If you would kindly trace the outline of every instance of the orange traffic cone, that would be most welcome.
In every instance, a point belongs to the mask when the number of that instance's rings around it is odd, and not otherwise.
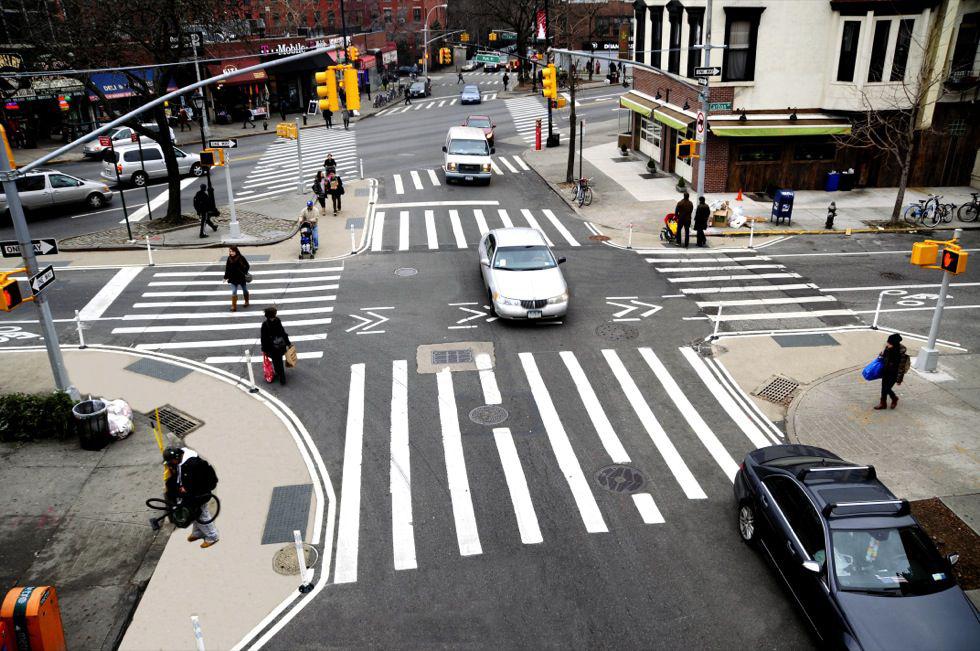
[[[743,201],[743,193],[741,188],[740,188],[737,195],[736,200],[737,201]]]

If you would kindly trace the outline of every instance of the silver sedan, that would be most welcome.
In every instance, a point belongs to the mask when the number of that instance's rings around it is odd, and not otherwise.
[[[559,266],[566,261],[564,257],[555,257],[542,233],[536,229],[526,228],[504,228],[488,231],[481,240],[478,249],[482,277],[492,311],[500,317],[510,319],[529,319],[552,318],[564,316],[568,310],[569,290]]]

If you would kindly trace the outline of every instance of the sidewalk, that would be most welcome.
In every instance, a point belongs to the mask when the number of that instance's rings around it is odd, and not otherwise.
[[[299,435],[290,428],[291,414],[261,394],[250,394],[231,377],[167,360],[166,356],[137,353],[126,349],[64,350],[69,373],[83,395],[125,398],[138,414],[168,405],[202,423],[186,437],[186,444],[208,459],[217,469],[222,509],[217,520],[221,541],[207,550],[185,540],[190,530],[152,532],[147,521],[153,513],[142,502],[162,493],[160,453],[146,420],[131,436],[98,452],[82,451],[74,440],[0,446],[0,492],[8,497],[0,508],[0,537],[4,550],[18,550],[0,563],[5,585],[54,585],[58,590],[69,649],[116,649],[130,649],[195,649],[190,615],[198,615],[208,648],[231,648],[285,599],[296,593],[299,578],[273,572],[273,555],[292,538],[292,528],[302,529],[306,541],[318,542],[323,508],[320,488],[294,490],[283,511],[269,511],[274,488],[316,485],[308,470],[307,450],[298,448]],[[44,350],[5,353],[2,391],[45,391],[53,387]],[[296,368],[297,380],[302,383],[303,367]]]

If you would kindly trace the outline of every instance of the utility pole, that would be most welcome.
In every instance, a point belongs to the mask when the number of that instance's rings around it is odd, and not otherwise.
[[[703,134],[699,149],[698,170],[698,179],[697,188],[700,195],[705,195],[705,182],[708,135],[708,119],[710,95],[708,82],[706,83],[700,93],[701,101],[701,111],[704,118],[704,127]],[[705,19],[705,29],[702,41],[702,50],[704,54],[703,66],[710,67],[711,45],[712,0],[706,0]],[[709,81],[706,76],[705,81]]]

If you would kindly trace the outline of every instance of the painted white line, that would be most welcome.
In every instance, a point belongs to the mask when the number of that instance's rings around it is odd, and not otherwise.
[[[467,248],[465,238],[457,209],[448,211],[457,248]]]
[[[255,262],[250,269],[249,273],[254,276],[273,275],[279,275],[288,276],[296,274],[307,274],[333,272],[342,272],[345,268],[341,266],[320,267],[314,266],[305,269],[297,268],[293,268],[266,270],[258,270],[254,269],[255,264],[260,264]],[[191,272],[158,272],[153,274],[153,278],[162,277],[186,277],[209,276],[223,277],[224,271],[193,271]],[[279,264],[277,263],[267,263],[270,264]]]
[[[506,158],[506,157],[501,155],[496,158],[499,160],[506,167],[507,167],[510,172],[514,173],[518,173],[517,168],[512,165]]]
[[[529,227],[538,230],[543,236],[549,247],[554,247],[553,243],[537,222],[529,209],[521,209],[521,212]]]
[[[596,501],[573,450],[570,441],[553,403],[549,391],[544,383],[532,354],[523,352],[519,356],[533,396],[559,466],[568,484],[587,530],[591,533],[607,532],[608,530]]]
[[[739,248],[717,248],[713,249],[685,249],[682,253],[686,256],[697,256],[716,255],[722,253],[736,253],[744,255],[752,252],[751,251]],[[652,249],[636,249],[636,253],[642,255],[680,255],[681,251],[675,246],[666,246],[662,248]]]
[[[498,175],[502,175],[503,173],[498,166],[495,161],[491,159],[491,166],[493,173]]]
[[[415,170],[410,170],[410,176],[412,180],[414,186],[416,190],[422,190],[423,188],[422,182],[419,173]]]
[[[393,174],[394,181],[396,194],[400,195],[404,194],[404,186],[400,174]]]
[[[421,103],[419,103],[414,106],[414,110],[417,111],[423,108],[423,104]]]
[[[392,517],[392,537],[394,566],[395,570],[417,569],[417,564],[413,518],[411,487],[410,454],[408,408],[407,365],[406,360],[394,360],[392,367],[392,385],[390,441],[390,486]]]
[[[555,215],[552,210],[548,209],[541,210],[545,216],[553,226],[562,236],[566,240],[570,246],[576,247],[580,246],[580,243],[576,241],[570,232],[558,219]]]
[[[644,428],[685,494],[690,499],[707,499],[706,495],[669,438],[615,351],[605,348],[602,353]]]
[[[717,271],[747,270],[758,269],[770,269],[785,268],[785,266],[780,264],[761,264],[757,265],[728,265],[695,267],[655,267],[656,271],[663,273],[688,272]]]
[[[479,326],[475,325],[457,325],[453,326],[449,326],[446,328],[451,329],[465,329],[476,328]]]
[[[941,285],[937,283],[935,284],[918,284],[896,285],[874,286],[842,287],[824,288],[824,291],[831,292],[871,291],[878,291],[888,289],[906,289],[937,288]],[[980,282],[972,282],[968,283],[950,283],[950,287],[967,287],[980,286]]]
[[[792,284],[775,284],[751,286],[735,286],[719,287],[697,288],[683,288],[679,291],[686,295],[693,294],[712,294],[750,292],[758,292],[781,291],[807,289],[818,291],[816,285],[809,283],[796,283]]]
[[[340,279],[341,275],[329,275],[327,276],[309,276],[293,278],[261,278],[255,279],[247,285],[251,287],[257,284],[284,284],[314,282],[333,281]],[[223,280],[181,280],[179,281],[152,281],[147,283],[147,287],[164,287],[168,286],[172,287],[201,286],[227,286],[227,282]]]
[[[656,505],[652,497],[649,493],[636,493],[631,496],[641,516],[642,520],[645,524],[657,524],[665,522],[664,518]]]
[[[631,459],[622,444],[617,434],[608,419],[602,406],[585,373],[573,353],[569,351],[561,351],[560,356],[568,370],[575,384],[582,402],[605,449],[614,463],[630,463]]]
[[[684,258],[646,258],[646,262],[659,264],[668,263],[697,264],[710,263],[724,263],[734,261],[768,261],[770,258],[766,256],[747,256],[743,257],[729,257],[707,258],[702,257]]]
[[[514,158],[518,165],[525,171],[529,171],[530,169],[529,167],[523,160],[520,156],[515,155]]]
[[[508,214],[507,210],[503,209],[498,209],[498,215],[504,227],[508,228],[512,228],[513,224]]]
[[[902,250],[868,251],[854,252],[819,252],[797,253],[771,254],[770,257],[778,258],[793,257],[808,257],[831,256],[835,257],[848,256],[889,255],[887,254],[910,256],[910,249],[904,249]],[[963,251],[980,251],[980,249],[974,248],[964,248]]]
[[[444,207],[467,206],[498,206],[500,201],[494,200],[474,200],[464,201],[441,201],[419,202],[404,202],[377,204],[376,208],[380,209],[385,208],[431,208]]]
[[[255,329],[261,327],[261,320],[250,323],[224,323],[218,324],[184,325],[138,326],[113,328],[112,334],[135,334],[169,332],[192,332],[221,331],[245,329]],[[296,327],[330,324],[331,318],[314,319],[283,322],[283,326]],[[261,314],[255,314],[256,319],[260,318]]]
[[[491,363],[490,354],[482,353],[477,355],[476,361],[484,397],[484,404],[491,405],[501,404],[502,400]]]
[[[244,338],[240,339],[213,340],[182,342],[150,343],[136,345],[135,348],[139,350],[170,350],[230,347],[257,347],[261,344],[259,338]],[[325,333],[308,335],[295,335],[290,337],[290,342],[296,342],[324,340],[328,337]],[[261,361],[261,356],[257,349],[256,356]]]
[[[403,251],[409,249],[409,211],[405,210],[401,210],[399,217],[399,250]]]
[[[825,310],[803,311],[776,313],[724,314],[720,316],[714,315],[708,315],[708,319],[712,321],[728,322],[737,321],[766,320],[772,319],[777,320],[797,319],[806,318],[816,318],[828,316],[855,316],[855,312],[849,309],[841,309],[837,310]]]
[[[95,295],[79,312],[79,318],[84,321],[97,319],[102,316],[109,307],[141,271],[141,267],[124,267],[119,270]]]
[[[156,309],[171,307],[181,308],[185,307],[220,306],[227,306],[229,303],[228,299],[223,300],[181,301],[145,302],[133,303],[133,308],[139,309],[143,308]],[[336,300],[336,295],[327,295],[325,296],[297,297],[276,297],[274,301],[269,301],[270,305],[273,302],[277,305],[285,304],[308,303],[314,303],[324,301],[331,301]],[[262,299],[258,298],[252,303],[260,304]]]
[[[450,100],[449,105],[451,106],[455,104],[456,104],[458,98],[452,98],[454,99]]]
[[[438,242],[433,210],[425,210],[424,215],[427,243],[428,249],[433,250],[438,248]]]
[[[710,307],[728,307],[747,306],[812,303],[825,302],[837,302],[836,298],[832,296],[809,296],[795,298],[791,297],[767,299],[750,299],[711,301],[697,301],[697,306],[701,308]]]
[[[344,459],[339,512],[334,578],[334,583],[354,583],[357,579],[360,504],[361,500],[361,479],[364,425],[365,364],[353,364],[351,370],[344,450]]]
[[[439,102],[438,106],[439,108],[443,107],[447,100],[443,100]],[[444,83],[443,85],[445,85]]]
[[[924,307],[890,308],[878,310],[881,313],[917,311],[935,311],[935,306],[928,306]],[[966,309],[979,309],[980,305],[945,305],[943,310]],[[863,310],[859,311],[854,311],[853,314],[872,314],[876,312],[876,310]]]
[[[250,295],[260,295],[284,293],[296,293],[337,289],[340,285],[334,284],[322,285],[303,287],[292,287],[265,289],[249,289]],[[189,296],[230,296],[230,291],[226,290],[191,291],[181,292],[145,292],[140,295],[144,297],[166,297]]]
[[[221,363],[226,364],[237,364],[246,362],[245,355],[239,356],[221,356],[207,357],[204,363],[213,364]],[[313,352],[301,352],[296,354],[298,359],[319,359],[323,357],[323,351],[315,351]],[[263,361],[261,355],[257,355],[250,358],[251,363],[259,363]]]
[[[537,544],[543,542],[543,538],[530,495],[525,474],[509,428],[493,428],[494,438],[498,452],[513,506],[522,542],[526,544]]]
[[[738,385],[722,363],[717,360],[709,359],[703,359],[704,364],[721,385],[726,389],[742,412],[746,415],[770,438],[773,443],[779,444],[785,440],[785,435],[761,410],[758,404]]]
[[[371,251],[379,251],[383,250],[383,233],[385,213],[384,211],[379,211],[375,213],[372,229]]]
[[[440,181],[435,170],[430,168],[426,170],[428,174],[431,183],[435,188],[441,185]]]
[[[120,318],[124,321],[163,320],[208,319],[214,318],[223,319],[257,318],[257,314],[253,312],[236,311],[238,312],[222,311],[224,312],[201,312],[142,314],[127,314]],[[335,310],[333,306],[292,309],[281,309],[276,312],[279,317],[291,315],[329,313]]]
[[[800,278],[799,274],[788,272],[786,273],[743,274],[712,276],[703,276],[672,278],[667,278],[668,282],[675,283],[704,282],[728,282],[744,280],[756,280],[786,278]]]
[[[479,537],[466,470],[452,376],[449,369],[445,368],[437,374],[439,411],[447,474],[447,481],[452,504],[458,545],[462,556],[482,554],[482,549]]]
[[[479,232],[481,237],[490,231],[483,213],[482,209],[474,209],[473,212],[474,218],[477,224]]]
[[[642,347],[638,349],[640,354],[657,377],[667,394],[673,401],[684,418],[724,473],[733,481],[738,470],[738,465],[730,455],[714,433],[688,399],[662,362],[650,348]]]

